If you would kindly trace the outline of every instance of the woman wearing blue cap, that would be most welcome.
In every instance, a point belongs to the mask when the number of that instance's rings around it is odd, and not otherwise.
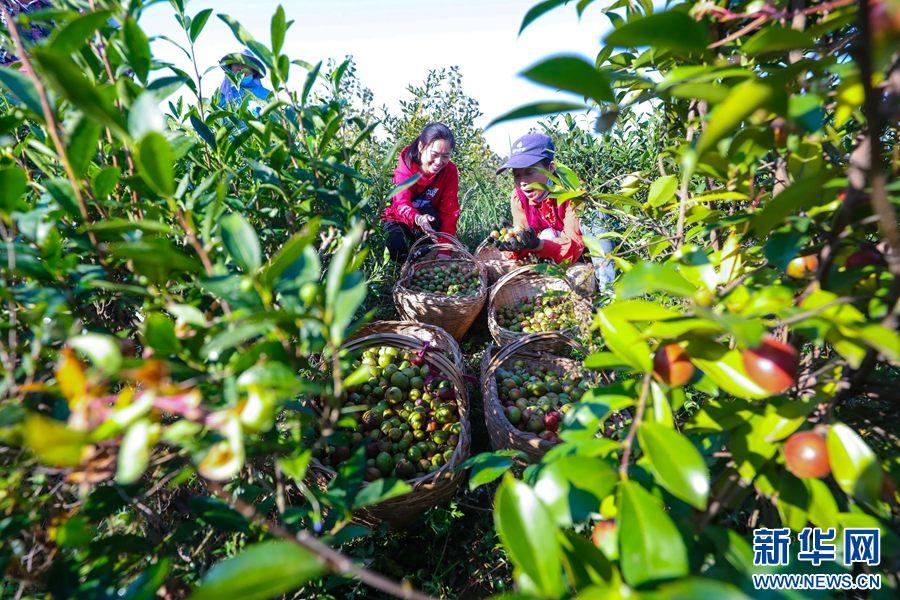
[[[549,184],[547,176],[538,169],[555,174],[554,145],[549,136],[539,133],[530,133],[521,137],[513,144],[509,160],[496,172],[499,174],[511,168],[516,186],[511,198],[511,210],[514,226],[524,230],[520,241],[507,242],[500,248],[510,251],[513,259],[520,260],[529,255],[551,259],[558,263],[568,260],[573,263],[580,258],[584,250],[580,221],[569,201],[559,203],[549,197],[549,192],[530,188],[533,183]]]
[[[271,92],[261,83],[261,79],[266,75],[265,64],[245,49],[242,53],[235,52],[228,54],[219,61],[221,68],[237,77],[239,82],[239,88],[234,85],[227,74],[220,86],[221,97],[219,103],[219,107],[225,107],[228,102],[241,103],[248,94],[260,100],[266,100]],[[251,112],[258,117],[262,107],[258,106],[251,107]]]

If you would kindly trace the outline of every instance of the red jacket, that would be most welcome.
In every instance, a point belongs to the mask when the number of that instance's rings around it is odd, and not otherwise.
[[[516,259],[521,259],[530,253],[540,257],[552,259],[557,263],[567,260],[574,262],[580,258],[584,250],[584,244],[580,227],[580,221],[569,201],[560,204],[553,198],[545,198],[542,202],[531,204],[522,191],[517,187],[511,196],[511,209],[514,225],[522,227],[531,226],[540,234],[543,230],[551,228],[562,233],[552,240],[544,240],[544,246],[540,252],[530,252],[512,253]]]
[[[423,175],[413,185],[394,196],[391,205],[387,207],[383,220],[400,222],[415,230],[420,229],[415,223],[415,217],[420,214],[416,207],[431,205],[442,220],[440,231],[455,236],[457,231],[457,223],[460,211],[458,196],[459,181],[458,170],[454,163],[450,162],[437,174],[429,176],[423,173],[415,162],[411,168],[407,166],[405,159],[409,146],[401,151],[393,179],[394,185],[402,183],[417,173]]]

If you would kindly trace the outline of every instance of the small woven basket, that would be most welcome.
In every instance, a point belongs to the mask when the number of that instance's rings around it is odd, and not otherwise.
[[[461,428],[458,443],[449,461],[434,473],[423,475],[407,481],[413,488],[409,493],[359,510],[354,513],[354,520],[375,527],[382,521],[388,521],[396,529],[407,529],[427,509],[444,503],[452,497],[465,477],[464,472],[454,473],[455,469],[469,457],[471,438],[467,389],[461,373],[453,362],[444,357],[443,353],[435,351],[426,353],[426,360],[449,379],[455,390]],[[349,341],[342,347],[349,351],[360,351],[377,346],[391,346],[403,350],[418,352],[423,349],[423,341],[394,333],[378,333]],[[332,468],[323,465],[313,457],[307,472],[307,483],[324,491],[337,474]],[[364,481],[363,487],[370,484]]]
[[[506,259],[501,251],[487,240],[484,240],[477,248],[475,252],[475,258],[484,265],[488,280],[489,285],[493,285],[501,278],[508,273],[514,270],[530,263],[532,261]]]
[[[361,338],[384,333],[393,333],[417,339],[431,347],[437,348],[450,354],[455,365],[461,374],[465,374],[465,362],[464,357],[458,344],[448,333],[438,326],[406,321],[376,321],[362,326],[349,337],[348,342]]]
[[[473,323],[486,302],[488,291],[488,281],[484,266],[455,238],[444,233],[438,233],[439,237],[449,239],[450,244],[435,244],[422,256],[416,256],[415,250],[422,244],[432,242],[428,237],[422,237],[410,248],[410,257],[402,268],[401,275],[393,289],[393,297],[396,308],[403,320],[440,326],[458,342]],[[448,296],[425,292],[412,291],[409,287],[415,272],[426,267],[450,265],[455,264],[474,264],[479,272],[480,287],[476,295],[470,296]],[[451,250],[451,259],[436,259],[438,250]]]
[[[498,307],[519,303],[524,298],[538,298],[551,291],[562,292],[573,292],[571,285],[565,280],[535,272],[533,266],[526,266],[513,271],[501,278],[491,289],[488,308],[488,326],[493,338],[498,345],[503,346],[528,336],[528,333],[515,332],[500,326],[496,316]],[[581,325],[581,333],[585,334],[588,330],[592,315],[592,306],[588,300],[577,294],[572,294],[575,316]],[[560,352],[567,344],[558,337],[546,339],[533,347],[534,351]],[[580,332],[566,330],[559,333],[566,337],[573,337]]]
[[[495,375],[496,369],[511,367],[516,361],[521,360],[529,367],[536,368],[543,365],[561,374],[581,370],[582,363],[573,359],[547,354],[538,349],[550,342],[574,348],[586,356],[586,350],[571,339],[554,332],[548,332],[527,335],[504,347],[489,346],[484,352],[481,367],[482,390],[486,425],[492,447],[496,450],[517,450],[526,454],[533,463],[537,463],[555,445],[532,433],[519,431],[508,420],[500,400]]]

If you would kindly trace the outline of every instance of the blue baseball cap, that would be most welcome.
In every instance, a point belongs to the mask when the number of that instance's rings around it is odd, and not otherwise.
[[[521,137],[515,141],[512,147],[509,158],[506,162],[496,173],[499,174],[507,169],[526,168],[532,166],[545,159],[550,160],[554,158],[555,147],[550,137],[541,133],[530,133]]]

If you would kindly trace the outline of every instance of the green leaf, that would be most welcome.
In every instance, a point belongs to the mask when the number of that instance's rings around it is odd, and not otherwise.
[[[567,591],[562,576],[562,566],[555,526],[546,509],[529,486],[507,475],[496,492],[494,516],[496,529],[516,569],[517,578],[523,591],[549,598],[561,597]]]
[[[619,357],[641,373],[650,373],[653,368],[649,346],[642,336],[640,331],[632,324],[624,320],[608,316],[604,310],[597,313],[597,318],[604,341],[608,348]]]
[[[881,490],[883,474],[876,455],[855,431],[843,423],[836,423],[829,428],[826,438],[829,459],[834,479],[845,493],[864,502],[873,502],[878,499]]]
[[[654,292],[662,292],[681,297],[692,297],[698,288],[676,271],[673,265],[660,263],[640,262],[621,278],[616,287],[617,295],[624,300]]]
[[[604,388],[597,388],[587,392],[580,401],[574,404],[572,409],[566,412],[563,419],[563,427],[559,437],[568,442],[587,441],[594,437],[605,420],[614,412],[632,406],[635,402],[634,398],[625,395],[608,393]]]
[[[163,558],[156,563],[151,565],[135,580],[124,590],[124,594],[121,596],[123,600],[151,600],[157,596],[157,592],[162,588],[166,581],[172,563],[171,559]]]
[[[114,336],[88,333],[69,338],[66,343],[72,348],[87,355],[93,365],[99,369],[107,377],[115,374],[121,365],[122,359],[120,347]]]
[[[459,466],[460,470],[467,468],[471,469],[469,477],[469,489],[473,490],[482,485],[492,482],[501,476],[511,468],[513,467],[514,463],[511,457],[515,453],[505,452],[497,452],[493,453],[481,453],[466,460],[463,464]]]
[[[305,106],[307,98],[315,83],[321,69],[322,61],[320,61],[308,72],[301,95],[301,106]]]
[[[648,201],[652,207],[658,207],[667,203],[673,199],[678,185],[678,179],[673,175],[661,177],[654,181],[649,190]]]
[[[807,510],[810,503],[810,494],[803,481],[787,471],[781,474],[781,482],[778,487],[777,508],[782,520],[782,524],[794,531],[800,531],[807,525],[808,515]]]
[[[195,43],[206,24],[213,11],[212,9],[206,9],[201,11],[195,16],[191,22],[189,36],[192,43]]]
[[[309,273],[296,287],[304,283],[317,280],[319,276],[320,262],[314,248],[309,252],[310,244],[317,234],[317,227],[308,225],[304,230],[291,237],[274,256],[264,271],[263,278],[264,284],[271,288],[284,276],[294,279],[301,273]],[[298,266],[298,262],[305,263]]]
[[[221,219],[219,230],[223,243],[232,259],[244,272],[249,273],[254,272],[262,265],[261,250],[258,237],[252,225],[239,213],[230,213]]]
[[[695,366],[701,370],[707,375],[722,389],[732,395],[745,398],[761,399],[772,395],[762,388],[747,375],[743,362],[741,354],[737,349],[731,350],[719,343],[708,340],[693,340],[688,343],[685,349]]]
[[[171,197],[175,191],[174,174],[174,168],[175,156],[170,144],[162,134],[157,132],[150,132],[144,136],[138,145],[137,161],[142,178],[153,191],[163,197]]]
[[[322,575],[326,570],[324,563],[314,554],[292,542],[277,540],[259,543],[234,556],[217,563],[203,578],[200,587],[190,596],[194,600],[219,600],[224,597],[233,600],[266,600],[295,590],[307,582]]]
[[[379,479],[363,487],[361,491],[356,495],[353,506],[354,510],[379,503],[408,493],[412,491],[412,487],[405,482],[395,479]]]
[[[563,563],[570,585],[577,590],[592,584],[606,585],[612,582],[614,569],[606,555],[590,541],[574,533],[561,531],[557,535],[563,554]]]
[[[806,48],[812,46],[814,42],[809,35],[801,31],[787,27],[770,27],[758,32],[740,47],[742,51],[750,55],[756,55],[771,52],[782,52]]]
[[[823,480],[812,478],[807,478],[802,480],[808,491],[810,498],[808,509],[808,519],[816,526],[826,530],[832,527],[838,527],[838,517],[839,511],[837,502],[827,484]]]
[[[565,102],[544,101],[523,106],[494,119],[488,124],[488,128],[499,123],[507,121],[559,113],[570,111],[583,111],[588,110],[587,106]]]
[[[657,482],[674,495],[702,511],[706,510],[709,491],[709,473],[704,460],[693,444],[686,438],[676,431],[659,424],[645,421],[641,424],[638,434],[640,444],[649,460],[650,467]]]
[[[754,222],[755,231],[760,238],[764,238],[773,229],[781,225],[788,216],[796,214],[801,205],[810,208],[820,205],[823,200],[822,188],[826,183],[840,174],[839,169],[821,171],[795,182],[769,201],[761,212],[756,214]]]
[[[526,13],[519,30],[518,35],[520,35],[525,28],[541,16],[551,10],[568,2],[568,0],[546,0],[534,6]]]
[[[683,577],[689,574],[688,554],[682,537],[672,520],[658,504],[656,499],[638,484],[629,479],[619,483],[618,520],[620,551],[620,567],[625,581],[636,587],[652,582]]]
[[[558,56],[543,61],[522,72],[522,76],[534,82],[551,88],[570,92],[596,100],[611,102],[615,100],[608,77],[583,58],[575,56]]]
[[[174,323],[165,315],[158,312],[153,312],[145,320],[143,324],[143,336],[144,342],[158,354],[166,355],[177,354],[181,349],[181,342],[176,335]]]
[[[16,210],[16,206],[22,195],[26,192],[28,185],[28,181],[26,173],[17,167],[0,169],[0,212],[7,215]],[[0,71],[9,70],[0,67]]]
[[[0,68],[0,85],[9,91],[13,96],[42,120],[44,117],[40,96],[36,88],[30,78],[26,75],[14,69],[8,68]]]
[[[152,60],[152,55],[149,44],[149,40],[134,18],[130,16],[124,20],[122,31],[123,47],[125,56],[133,71],[142,82],[146,83]]]
[[[67,156],[73,171],[78,179],[83,176],[92,160],[97,153],[101,129],[100,124],[90,119],[80,119],[71,134],[66,149]]]
[[[114,166],[110,166],[97,172],[92,179],[92,186],[95,198],[100,199],[106,199],[111,194],[115,187],[121,174],[121,168]]]
[[[65,25],[57,29],[49,40],[48,47],[51,51],[63,54],[70,54],[80,51],[87,39],[94,36],[95,31],[108,27],[107,23],[114,12],[107,10],[87,12],[70,21]]]
[[[572,455],[563,457],[543,468],[534,486],[534,492],[547,508],[559,527],[570,527],[574,523],[586,520],[591,513],[599,512],[601,502],[614,491],[619,479],[618,473],[603,460],[584,456]]]
[[[359,271],[347,272],[361,240],[363,231],[361,225],[356,225],[354,229],[343,238],[340,246],[333,257],[327,273],[325,294],[326,314],[326,320],[329,324],[333,343],[340,344],[347,328],[355,312],[365,299],[366,287],[365,279]]]
[[[621,47],[631,47],[652,46],[656,48],[665,48],[687,52],[705,53],[708,42],[708,36],[704,26],[683,12],[670,10],[633,20],[617,28],[605,38],[604,43]]]
[[[741,123],[758,109],[776,102],[787,103],[784,91],[776,88],[776,84],[767,81],[751,80],[735,86],[724,101],[715,108],[704,131],[697,144],[696,150],[699,155],[713,148],[723,138],[734,134],[740,127]]]
[[[166,119],[159,107],[155,94],[151,92],[145,91],[140,94],[132,103],[128,113],[128,124],[129,132],[133,139],[140,140],[148,133],[154,131],[162,134],[167,130]]]
[[[272,18],[270,30],[271,34],[272,50],[275,55],[279,54],[283,45],[287,28],[286,19],[283,7],[280,4],[276,9],[275,13]]]
[[[751,600],[751,598],[729,583],[714,580],[707,577],[692,577],[660,586],[652,592],[641,592],[641,599],[646,600]]]
[[[126,431],[122,440],[118,455],[116,482],[121,485],[126,485],[138,481],[148,466],[153,443],[152,438],[152,430],[159,427],[147,419],[138,419]]]
[[[197,116],[192,113],[189,117],[192,126],[201,138],[215,151],[217,150],[217,143],[214,132],[201,120]]]

